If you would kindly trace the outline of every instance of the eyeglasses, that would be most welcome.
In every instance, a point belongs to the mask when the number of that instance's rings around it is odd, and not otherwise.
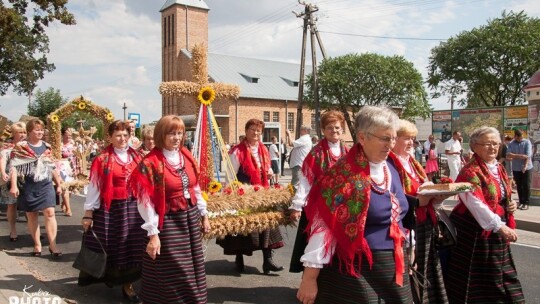
[[[482,146],[486,148],[498,148],[500,145],[500,143],[475,143],[478,145]]]
[[[396,142],[397,137],[393,137],[383,136],[383,137],[375,135],[375,134],[368,132],[368,134],[378,139],[382,142],[387,143]]]
[[[256,134],[261,134],[262,132],[262,130],[255,129],[251,128],[247,129],[249,130]]]

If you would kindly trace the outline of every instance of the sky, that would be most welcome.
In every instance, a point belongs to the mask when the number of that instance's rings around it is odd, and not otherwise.
[[[148,123],[159,119],[161,115],[161,97],[158,90],[161,79],[161,43],[160,10],[166,0],[69,0],[68,8],[75,16],[77,24],[70,27],[54,22],[47,30],[50,40],[49,62],[55,63],[56,69],[37,83],[37,88],[44,91],[51,87],[59,90],[62,95],[70,100],[81,95],[104,107],[108,107],[117,118],[124,118],[123,104],[127,106],[126,113],[140,113],[142,123]],[[449,38],[487,24],[488,20],[500,17],[504,10],[517,12],[523,10],[531,17],[540,17],[540,1],[533,0],[350,0],[315,0],[310,3],[318,5],[317,26],[327,56],[332,57],[353,53],[371,52],[389,56],[400,55],[413,63],[426,80],[430,50]],[[209,8],[209,52],[244,57],[299,63],[301,58],[302,22],[293,12],[299,13],[304,11],[304,6],[295,0],[205,0]],[[27,112],[28,97],[9,92],[0,98],[0,113],[14,121]],[[434,110],[449,109],[449,104],[446,98],[430,101]],[[311,62],[308,43],[307,63]],[[321,52],[317,52],[317,61],[322,58]]]

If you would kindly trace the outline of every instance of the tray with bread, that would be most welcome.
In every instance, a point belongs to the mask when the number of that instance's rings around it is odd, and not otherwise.
[[[420,186],[418,190],[418,194],[444,194],[451,195],[464,192],[468,192],[472,190],[472,184],[467,182],[460,182],[456,183],[452,183],[430,184],[424,184]]]

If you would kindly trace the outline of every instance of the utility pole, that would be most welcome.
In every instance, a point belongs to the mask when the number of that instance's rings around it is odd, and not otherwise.
[[[122,108],[123,110],[123,119],[124,121],[127,120],[126,111],[127,107],[125,101]]]
[[[300,14],[293,12],[298,18],[304,18],[303,29],[303,34],[299,86],[297,112],[296,135],[297,139],[300,135],[300,128],[303,124],[303,116],[302,111],[303,107],[304,85],[306,48],[307,36],[307,31],[309,26],[310,32],[311,45],[312,67],[313,89],[314,100],[316,107],[315,106],[316,131],[317,135],[321,138],[320,121],[320,106],[318,86],[316,52],[315,41],[316,39],[320,49],[324,60],[326,57],[326,53],[319,34],[316,27],[316,20],[313,15],[314,13],[318,11],[318,6],[311,4],[307,4],[300,0],[298,0],[299,4],[306,6],[304,12]]]

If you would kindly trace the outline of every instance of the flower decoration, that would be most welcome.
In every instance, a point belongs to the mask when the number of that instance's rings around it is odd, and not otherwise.
[[[282,187],[279,183],[275,183],[277,184],[274,184],[274,188],[277,189],[281,189]]]
[[[209,198],[207,192],[203,191],[202,192],[202,196],[205,201],[208,201]]]
[[[212,87],[207,86],[200,89],[197,98],[200,103],[207,106],[211,105],[214,100],[215,100],[216,94],[216,93]]]
[[[223,191],[224,193],[229,195],[232,194],[232,189],[229,187],[225,188]]]
[[[83,101],[82,101],[78,103],[78,107],[80,110],[84,110],[86,108],[87,104]]]
[[[50,118],[50,120],[54,123],[58,122],[59,120],[59,119],[58,115],[54,114],[52,114]]]
[[[108,121],[112,121],[114,118],[114,114],[113,116],[112,112],[108,112],[110,113],[107,113],[106,118]]]
[[[447,177],[441,177],[439,183],[443,184],[452,183],[453,183],[453,180],[451,178]]]
[[[258,185],[254,185],[256,186],[253,186],[253,190],[256,192],[260,190],[262,188]]]
[[[235,187],[239,188],[242,187],[243,184],[237,180],[236,180],[232,182],[232,186]]]
[[[237,194],[241,196],[245,194],[245,192],[244,188],[240,188],[237,190]]]
[[[215,181],[210,182],[209,186],[208,187],[208,191],[211,193],[216,193],[220,191],[222,187],[222,184],[220,182],[213,180]]]

